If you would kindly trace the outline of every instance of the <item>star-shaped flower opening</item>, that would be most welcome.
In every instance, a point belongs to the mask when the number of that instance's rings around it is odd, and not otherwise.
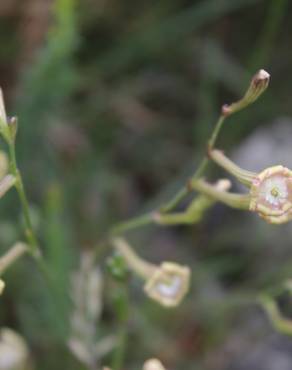
[[[169,262],[164,262],[157,269],[153,275],[146,283],[144,288],[149,297],[157,301],[161,304],[168,307],[177,306],[181,301],[183,299],[189,288],[190,272],[189,268],[185,266],[181,266],[175,263]]]
[[[268,168],[263,171],[254,178],[251,185],[250,194],[251,195],[250,210],[256,212],[267,221],[271,223],[276,223],[278,224],[288,222],[292,217],[292,171],[280,165]]]

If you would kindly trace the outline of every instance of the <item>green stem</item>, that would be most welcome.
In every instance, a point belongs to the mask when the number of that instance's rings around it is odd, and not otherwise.
[[[192,224],[198,223],[202,218],[205,212],[209,208],[213,205],[214,201],[212,198],[203,195],[199,195],[199,196],[195,198],[184,212],[159,213],[158,213],[156,217],[156,221],[158,224],[165,225]]]
[[[17,164],[15,149],[15,144],[13,140],[9,142],[10,165],[10,169],[11,173],[15,176],[16,180],[15,186],[18,193],[23,212],[25,227],[25,233],[29,246],[31,254],[36,258],[39,258],[40,254],[40,251],[37,240],[34,233],[33,229],[29,210],[29,206],[24,187],[22,178],[19,170]]]
[[[113,370],[121,370],[125,354],[128,336],[128,328],[126,323],[120,323],[121,326],[118,333],[118,345],[114,353],[113,359],[112,362],[112,366]]]
[[[155,272],[157,268],[156,267],[156,266],[148,262],[147,262],[138,256],[126,241],[122,238],[114,238],[111,240],[112,244],[116,249],[124,258],[130,268],[138,274],[141,278],[146,280],[150,278]]]
[[[30,213],[29,205],[25,191],[23,182],[22,177],[17,165],[15,146],[14,140],[9,140],[8,142],[10,158],[10,168],[11,174],[15,176],[16,179],[15,186],[18,193],[22,209],[24,219],[25,229],[25,233],[28,244],[28,250],[34,259],[46,282],[53,301],[57,303],[54,304],[54,309],[55,309],[59,327],[65,337],[67,328],[66,327],[66,321],[67,313],[64,308],[57,304],[60,293],[52,275],[46,263],[42,256],[41,251],[39,247],[38,242],[33,229]]]
[[[244,210],[248,210],[250,203],[250,196],[247,194],[242,194],[232,193],[225,191],[219,189],[203,180],[195,180],[191,182],[191,188],[207,196],[212,198],[216,201],[219,201],[227,205],[232,208]]]
[[[263,295],[259,297],[259,301],[262,305],[262,306],[265,310],[271,322],[275,329],[281,333],[291,336],[292,334],[292,321],[288,318],[284,317],[278,306],[277,302],[272,297]]]
[[[121,234],[121,233],[143,226],[147,225],[154,222],[153,215],[152,213],[147,213],[149,214],[142,215],[125,222],[118,224],[112,228],[110,233],[113,235]],[[160,208],[160,212],[165,213],[170,211],[173,209],[188,195],[189,191],[186,186],[181,188],[169,202]],[[211,149],[214,147],[219,134],[223,124],[226,117],[222,114],[221,114],[213,130],[208,143],[208,148]],[[205,171],[209,162],[209,159],[207,155],[205,155],[196,171],[190,180],[195,180],[199,178]]]
[[[256,177],[256,173],[242,169],[225,156],[223,152],[218,150],[210,150],[209,153],[210,158],[216,163],[228,172],[237,178],[237,180],[249,188],[250,188],[254,178]]]
[[[185,198],[188,193],[188,190],[186,186],[184,188],[180,189],[170,201],[166,204],[160,208],[160,211],[165,213],[170,211],[174,208]],[[221,114],[211,134],[210,138],[208,142],[208,147],[209,149],[213,149],[217,140],[219,134],[224,122],[226,117],[222,114]],[[207,153],[203,158],[194,174],[191,179],[194,180],[198,179],[205,172],[207,167],[209,163],[209,159],[207,155]]]
[[[117,235],[125,232],[151,223],[154,222],[153,218],[152,213],[147,213],[149,214],[142,215],[129,220],[129,221],[119,223],[111,229],[110,234],[113,235]]]
[[[117,345],[114,351],[112,359],[112,364],[111,368],[114,370],[121,370],[123,367],[128,339],[129,329],[129,324],[128,326],[130,304],[128,294],[127,287],[124,283],[123,285],[116,287],[116,296],[114,300],[114,307],[116,315],[118,328],[117,339]]]

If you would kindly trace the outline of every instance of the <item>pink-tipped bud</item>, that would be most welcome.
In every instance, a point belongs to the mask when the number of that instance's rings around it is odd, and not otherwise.
[[[245,108],[249,105],[255,102],[263,93],[267,88],[269,84],[270,78],[270,74],[262,69],[255,74],[251,80],[250,84],[243,98],[236,102],[229,105],[223,105],[221,114],[224,116],[228,116],[236,112]]]

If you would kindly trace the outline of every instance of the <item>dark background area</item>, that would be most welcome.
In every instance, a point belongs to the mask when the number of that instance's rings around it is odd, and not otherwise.
[[[190,266],[193,272],[191,291],[181,306],[174,310],[165,310],[143,295],[141,282],[133,277],[125,285],[115,281],[106,270],[106,258],[99,241],[112,225],[156,207],[168,199],[189,177],[202,157],[208,137],[223,104],[234,101],[243,94],[251,77],[261,67],[271,74],[270,88],[256,104],[228,119],[217,144],[247,169],[257,170],[280,163],[291,167],[292,115],[291,95],[292,91],[291,3],[286,0],[164,0],[152,1],[114,0],[0,0],[0,82],[6,98],[8,113],[19,117],[17,155],[32,207],[34,222],[47,260],[55,274],[58,293],[53,302],[39,273],[29,259],[18,262],[6,276],[7,288],[1,299],[0,312],[1,324],[15,329],[24,336],[30,348],[35,369],[87,369],[65,345],[71,334],[70,318],[76,307],[66,296],[74,294],[75,286],[69,283],[72,270],[78,269],[80,256],[94,249],[101,253],[98,262],[103,289],[95,298],[102,307],[92,324],[93,336],[99,342],[118,333],[120,325],[116,308],[117,295],[126,294],[129,313],[124,370],[140,369],[146,358],[159,357],[169,370],[190,369],[218,370],[223,369],[292,370],[291,339],[275,333],[260,307],[249,299],[250,295],[288,279],[292,274],[291,225],[275,226],[267,225],[255,215],[217,205],[199,225],[174,227],[147,227],[128,234],[139,254],[152,261],[173,260]],[[1,200],[0,243],[2,253],[18,238],[22,237],[18,203],[14,193]],[[110,364],[112,350],[108,350],[97,356],[97,363]],[[208,175],[211,180],[224,175],[216,166],[211,166]],[[68,322],[60,322],[57,309],[62,309]]]

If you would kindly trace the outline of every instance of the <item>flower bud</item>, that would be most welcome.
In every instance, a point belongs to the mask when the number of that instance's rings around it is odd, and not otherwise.
[[[11,141],[10,140],[10,131],[8,127],[6,111],[5,106],[2,89],[0,87],[0,133],[7,142]]]
[[[14,331],[8,328],[2,328],[0,331],[0,370],[21,370],[28,369],[29,353],[27,346],[23,338],[18,334]]]
[[[0,281],[0,294],[1,296],[3,292],[5,287],[5,283],[1,278]]]
[[[163,262],[156,270],[146,283],[144,289],[147,295],[158,302],[162,305],[168,307],[173,307],[179,305],[189,289],[190,279],[190,269],[186,266],[182,266],[175,263],[169,262]]]
[[[0,180],[7,174],[9,167],[9,163],[7,155],[4,151],[0,151]]]
[[[16,136],[18,128],[18,121],[17,117],[12,117],[8,119],[7,124],[8,122],[8,127],[11,140],[14,141],[15,141]]]
[[[0,87],[0,121],[4,122],[2,123],[7,123],[7,117],[6,113],[4,100],[3,93],[2,89]]]
[[[236,102],[229,105],[224,105],[222,108],[222,115],[227,116],[245,108],[249,105],[255,102],[263,93],[267,88],[269,84],[270,78],[269,73],[262,69],[254,75],[246,92],[242,99]]]
[[[148,360],[144,363],[143,370],[165,370],[165,368],[162,364],[158,359],[153,358]]]
[[[3,197],[10,188],[15,185],[16,180],[14,176],[9,174],[10,175],[7,175],[3,178],[0,181],[0,198]]]

